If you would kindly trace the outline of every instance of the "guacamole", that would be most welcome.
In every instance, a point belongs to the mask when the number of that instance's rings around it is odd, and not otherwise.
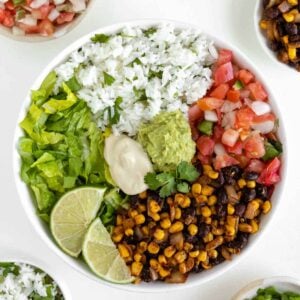
[[[190,162],[195,153],[195,144],[191,136],[191,130],[188,122],[181,111],[175,111],[173,112],[163,112],[154,117],[153,120],[148,123],[142,124],[138,133],[138,141],[147,152],[153,163],[155,171],[173,171],[181,161],[185,161]]]

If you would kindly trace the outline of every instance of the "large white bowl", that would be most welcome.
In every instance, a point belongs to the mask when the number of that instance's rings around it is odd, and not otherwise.
[[[197,274],[191,274],[185,284],[166,284],[157,282],[137,285],[119,285],[106,282],[95,276],[85,263],[77,259],[70,257],[61,250],[54,241],[47,225],[43,223],[36,213],[36,208],[28,188],[21,180],[19,173],[21,164],[20,158],[17,149],[18,140],[24,134],[17,124],[15,133],[13,149],[13,164],[15,179],[21,202],[33,226],[42,240],[58,255],[71,266],[85,275],[89,278],[113,287],[123,289],[130,291],[147,292],[159,292],[185,288],[195,286],[217,277],[235,265],[250,252],[253,247],[264,234],[269,226],[272,219],[279,206],[279,200],[286,176],[287,162],[287,149],[284,147],[283,162],[281,171],[282,177],[281,182],[277,185],[272,198],[273,208],[270,213],[262,218],[261,227],[260,231],[249,239],[249,243],[239,256],[236,256],[232,261],[228,261],[216,266],[210,270]],[[179,28],[193,28],[198,29],[195,26],[172,21],[148,20],[142,20],[138,21],[134,21],[113,25],[99,29],[81,38],[68,47],[53,60],[48,65],[34,83],[30,89],[37,89],[47,74],[55,67],[64,61],[69,54],[80,47],[87,42],[97,33],[111,34],[116,32],[125,26],[140,26],[147,27],[156,25],[160,23],[172,23]],[[284,146],[286,144],[283,122],[276,104],[274,95],[269,88],[266,81],[250,60],[243,55],[240,51],[230,44],[206,34],[215,40],[217,46],[232,49],[234,52],[236,61],[244,67],[252,71],[256,76],[264,85],[270,97],[273,109],[281,121],[279,132],[279,136]],[[24,118],[30,103],[30,93],[28,93],[21,108],[20,114],[18,118],[19,122]]]

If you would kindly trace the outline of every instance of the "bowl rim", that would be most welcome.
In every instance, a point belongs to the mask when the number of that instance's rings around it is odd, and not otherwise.
[[[275,286],[279,284],[284,284],[294,286],[296,286],[299,290],[300,293],[300,280],[296,278],[288,276],[273,276],[271,277],[258,279],[251,282],[247,284],[238,291],[232,298],[232,300],[243,300],[246,298],[244,297],[249,297],[249,293],[254,294],[260,288],[264,288],[268,286]]]
[[[287,70],[295,70],[291,67],[277,59],[276,54],[276,53],[269,48],[267,44],[267,39],[260,28],[259,24],[262,14],[262,2],[261,0],[257,0],[255,4],[254,17],[253,19],[255,32],[256,36],[259,41],[259,43],[263,49],[264,51],[271,60],[282,67]]]
[[[53,281],[57,284],[63,295],[64,299],[65,300],[72,300],[72,298],[71,293],[69,288],[66,284],[63,278],[55,272],[55,270],[46,263],[42,261],[39,259],[31,257],[28,255],[24,253],[19,253],[16,255],[17,254],[10,255],[12,254],[6,255],[0,255],[0,262],[5,262],[20,263],[27,264],[35,268],[37,268],[41,270],[52,278]]]
[[[112,283],[102,280],[90,271],[86,271],[79,263],[62,251],[52,239],[50,235],[44,230],[43,225],[36,214],[35,208],[33,199],[29,196],[28,188],[22,181],[19,174],[20,164],[20,158],[17,149],[18,138],[22,136],[22,132],[19,127],[19,123],[25,115],[30,102],[30,91],[38,87],[47,74],[66,59],[68,55],[90,40],[91,37],[98,33],[112,34],[127,26],[135,26],[148,27],[155,26],[159,24],[171,24],[180,29],[188,28],[202,31],[199,26],[183,22],[166,19],[140,19],[117,23],[99,28],[83,36],[67,47],[53,59],[47,65],[32,85],[21,106],[15,130],[13,145],[13,169],[16,186],[21,202],[26,214],[39,236],[48,246],[53,251],[67,263],[82,274],[91,279],[110,287],[117,288],[132,292],[141,292],[145,293],[164,292],[179,290],[200,285],[219,276],[235,266],[242,258],[246,257],[253,247],[265,233],[274,219],[275,212],[278,210],[278,203],[285,185],[286,173],[288,162],[286,135],[284,124],[281,124],[279,130],[280,134],[280,138],[283,144],[284,150],[282,157],[281,177],[281,181],[277,186],[275,190],[276,200],[270,213],[263,218],[264,225],[256,235],[253,241],[249,242],[245,249],[231,261],[224,262],[205,272],[205,276],[197,278],[192,282],[188,280],[185,284],[143,284],[137,285],[129,284],[125,285]],[[273,93],[270,89],[264,78],[253,62],[231,43],[223,41],[207,31],[203,31],[206,36],[214,41],[217,46],[231,49],[238,61],[242,61],[241,65],[246,65],[264,85],[269,97],[272,108],[278,118],[282,120],[282,116],[279,110]],[[28,195],[23,195],[22,191]]]
[[[8,28],[1,24],[0,25],[0,36],[3,36],[9,39],[19,42],[32,43],[36,43],[52,41],[60,38],[68,34],[69,33],[78,26],[90,11],[92,7],[95,3],[97,1],[93,0],[89,0],[89,1],[85,10],[81,12],[80,11],[76,17],[69,23],[64,24],[59,27],[57,31],[56,30],[52,36],[43,36],[36,34],[14,35],[11,28]]]

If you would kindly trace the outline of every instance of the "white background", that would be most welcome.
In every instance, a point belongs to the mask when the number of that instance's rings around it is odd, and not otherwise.
[[[24,254],[42,261],[53,268],[62,276],[71,290],[74,300],[99,299],[150,299],[154,297],[158,300],[167,298],[174,300],[180,299],[193,300],[226,300],[242,286],[254,279],[276,275],[287,275],[300,278],[300,224],[299,220],[300,208],[299,135],[299,115],[297,110],[299,103],[300,74],[273,62],[263,51],[256,38],[253,25],[254,6],[256,1],[252,0],[96,0],[96,6],[75,30],[58,40],[37,44],[20,43],[0,37],[0,207],[0,258],[15,253]],[[48,248],[39,238],[27,218],[20,203],[15,186],[12,169],[12,141],[18,113],[22,102],[32,83],[48,62],[70,43],[85,34],[100,27],[118,22],[144,18],[164,18],[178,20],[195,24],[217,36],[236,45],[259,67],[276,96],[286,127],[290,162],[286,188],[281,199],[280,209],[267,233],[251,253],[236,266],[215,280],[195,288],[155,295],[147,294],[141,295],[110,288],[98,283],[87,279],[72,269],[53,253]]]

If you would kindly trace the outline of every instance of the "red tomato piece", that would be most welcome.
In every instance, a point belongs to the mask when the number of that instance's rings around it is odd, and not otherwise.
[[[260,123],[268,121],[273,121],[273,123],[276,119],[275,115],[271,113],[268,113],[258,116],[256,114],[253,120],[253,123]]]
[[[245,129],[249,129],[251,125],[253,122],[254,117],[256,116],[254,112],[248,107],[244,107],[237,111],[236,115],[235,126],[236,129],[242,128]]]
[[[42,5],[40,8],[36,9],[32,9],[31,13],[34,18],[42,20],[47,18],[50,12],[54,6],[52,5]]]
[[[215,142],[217,142],[221,141],[222,136],[224,132],[224,131],[223,127],[220,125],[215,125],[214,127],[213,138]]]
[[[53,23],[47,19],[43,20],[38,24],[39,33],[44,36],[50,36],[54,33],[55,29]]]
[[[30,34],[39,33],[39,28],[36,24],[36,26],[32,26],[21,23],[18,24],[18,25],[21,29],[25,31],[25,33],[26,33]]]
[[[0,23],[2,23],[4,21],[5,17],[5,10],[0,8]]]
[[[190,123],[191,132],[192,136],[192,138],[194,141],[198,141],[196,140],[200,137],[200,133],[198,129],[194,123]]]
[[[2,22],[4,26],[8,27],[9,28],[13,27],[15,23],[14,18],[10,11],[4,11],[4,15],[5,15],[3,22]]]
[[[216,170],[220,170],[222,168],[233,165],[239,164],[239,161],[231,156],[227,154],[221,154],[223,155],[218,155],[213,161],[214,167]]]
[[[241,155],[243,151],[243,143],[241,141],[237,141],[233,147],[226,146],[226,148],[227,152],[238,155]]]
[[[201,110],[205,111],[206,110],[213,110],[219,108],[224,104],[224,100],[222,100],[217,98],[209,97],[204,97],[206,98],[199,99],[197,103]]]
[[[274,159],[267,164],[265,168],[262,172],[260,176],[257,181],[262,184],[267,185],[267,186],[272,185],[280,181],[280,178],[279,171],[281,163],[279,159],[276,156]]]
[[[246,169],[246,171],[251,172],[255,172],[260,174],[263,170],[265,167],[265,163],[258,159],[251,159]]]
[[[243,69],[238,72],[238,79],[242,81],[242,83],[246,85],[251,82],[254,78],[254,75],[248,71],[244,69]]]
[[[218,85],[210,94],[210,97],[221,99],[224,100],[229,89],[229,85],[225,83]]]
[[[260,134],[253,134],[246,139],[244,143],[244,149],[246,152],[246,156],[249,158],[261,158],[265,153],[264,141]]]
[[[12,1],[9,1],[5,3],[5,8],[8,10],[12,11],[16,8],[15,7]]]
[[[75,15],[75,13],[67,12],[64,12],[60,13],[60,14],[56,20],[57,24],[60,25],[66,23],[68,23],[72,21]]]
[[[235,130],[230,128],[230,129],[225,130],[225,131],[222,136],[222,143],[227,146],[232,147],[234,146],[239,138],[239,132]]]
[[[216,63],[217,67],[218,66],[222,65],[228,62],[231,62],[233,58],[233,54],[231,50],[225,49],[220,49],[218,55],[219,53],[218,59]]]
[[[263,87],[260,83],[256,82],[248,84],[247,88],[250,92],[252,99],[257,100],[262,100],[262,101],[266,100],[268,95],[267,94]]]
[[[228,82],[234,78],[234,76],[232,64],[231,62],[228,62],[218,67],[215,71],[213,77],[214,77],[215,85],[217,86],[223,83],[224,83]]]
[[[196,143],[199,151],[203,156],[209,156],[213,154],[215,144],[214,140],[207,136],[200,136],[197,141]]]
[[[203,118],[203,114],[204,116],[203,112],[199,106],[199,105],[196,104],[196,105],[191,106],[188,111],[189,122],[192,123],[194,123],[195,121],[199,121],[198,122],[202,120]]]
[[[229,90],[227,94],[227,97],[226,97],[229,101],[234,102],[238,102],[240,99],[240,92],[239,90],[235,90],[231,89],[233,90]]]
[[[211,157],[209,156],[205,156],[203,155],[199,152],[198,151],[197,157],[201,163],[202,164],[209,164],[210,166],[211,162]]]

